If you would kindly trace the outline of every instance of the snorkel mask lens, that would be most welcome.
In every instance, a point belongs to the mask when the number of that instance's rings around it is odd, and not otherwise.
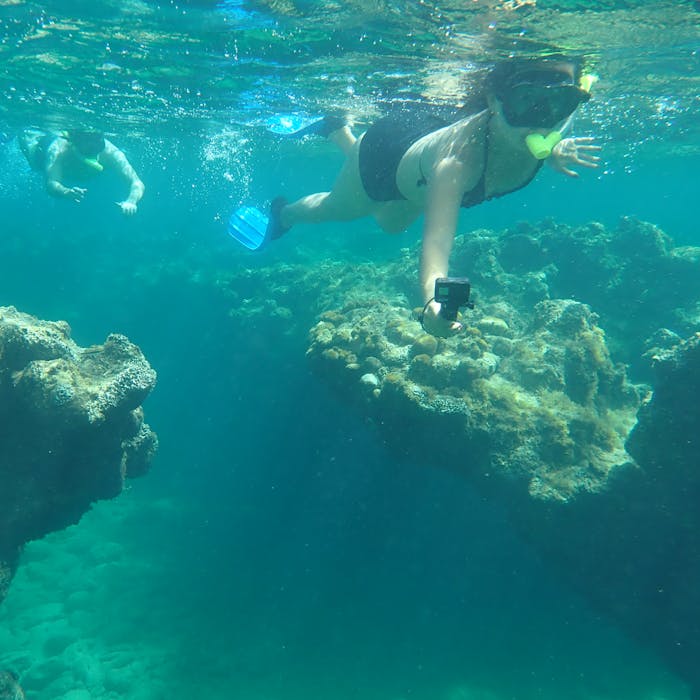
[[[514,77],[510,87],[500,97],[504,115],[508,123],[514,127],[550,128],[567,118],[580,104],[590,99],[590,93],[574,84],[567,75],[540,72],[531,72]]]
[[[81,131],[69,131],[64,133],[64,136],[75,149],[86,159],[95,159],[105,149],[105,139],[101,132]]]

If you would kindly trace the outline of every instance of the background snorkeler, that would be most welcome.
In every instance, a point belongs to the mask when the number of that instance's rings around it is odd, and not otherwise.
[[[19,137],[20,147],[31,167],[44,175],[47,192],[54,196],[68,199],[76,203],[82,202],[87,192],[85,187],[67,183],[83,183],[107,169],[115,171],[129,183],[129,193],[126,200],[115,202],[126,216],[134,215],[145,190],[145,186],[124,154],[100,132],[75,130],[55,134],[36,129],[26,129]]]

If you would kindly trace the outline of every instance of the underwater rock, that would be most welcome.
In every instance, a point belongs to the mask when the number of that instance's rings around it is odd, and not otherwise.
[[[700,463],[700,374],[700,333],[696,333],[689,339],[675,343],[664,349],[657,348],[651,358],[655,378],[653,382],[653,395],[641,408],[637,424],[628,441],[629,448],[639,463],[649,469],[666,470],[673,464],[675,479],[681,479],[686,487],[700,486],[700,475],[697,468]]]
[[[626,632],[653,649],[700,694],[699,588],[700,570],[697,457],[698,413],[690,397],[698,395],[698,369],[691,375],[698,340],[680,342],[700,330],[700,247],[679,247],[656,225],[624,217],[615,229],[596,222],[573,227],[551,221],[518,225],[502,233],[479,228],[455,239],[450,266],[456,273],[470,275],[475,311],[464,314],[465,334],[451,339],[427,338],[409,309],[418,302],[417,271],[418,249],[404,249],[399,260],[386,264],[324,262],[293,266],[277,265],[254,272],[255,297],[294,307],[290,323],[303,335],[311,324],[308,358],[318,374],[364,414],[375,414],[377,428],[399,458],[457,471],[507,508],[515,525],[553,567],[602,612],[615,619]],[[235,319],[255,328],[268,311],[240,305]],[[221,288],[246,288],[245,271],[233,271]],[[636,430],[637,411],[652,382],[655,397],[642,405]],[[278,282],[293,278],[293,296]]]
[[[103,345],[81,349],[70,337],[70,328],[66,323],[42,321],[9,307],[0,307],[0,496],[0,602],[4,596],[23,543],[77,522],[95,500],[115,497],[122,489],[126,478],[140,475],[146,471],[157,449],[157,438],[143,419],[141,404],[155,384],[156,375],[138,348],[121,335],[110,335]]]
[[[636,496],[634,510],[637,517],[646,519],[644,549],[636,547],[641,560],[637,567],[646,571],[651,561],[655,565],[635,587],[636,596],[646,601],[644,618],[637,621],[641,633],[658,638],[663,634],[668,645],[674,645],[673,654],[667,655],[670,664],[693,685],[696,693],[700,696],[700,634],[696,625],[700,617],[700,530],[700,513],[697,506],[700,501],[700,428],[700,332],[658,353],[652,358],[654,375],[652,396],[641,406],[637,423],[627,442],[627,448],[641,467],[644,478]]]
[[[635,420],[639,399],[636,389],[627,382],[623,368],[612,363],[596,318],[584,304],[570,300],[550,300],[539,303],[531,313],[528,326],[523,324],[503,354],[502,333],[510,332],[504,320],[486,313],[468,326],[464,335],[449,339],[433,339],[430,346],[422,339],[419,322],[410,318],[406,310],[386,304],[350,308],[335,312],[334,322],[321,321],[311,329],[308,355],[315,368],[349,395],[367,403],[367,409],[381,417],[389,439],[399,442],[400,450],[448,465],[478,478],[503,479],[515,487],[516,482],[535,499],[569,501],[580,491],[595,492],[605,489],[613,471],[628,467],[632,462],[623,444]],[[347,372],[348,363],[369,367],[372,363],[371,382],[367,372],[358,377]]]
[[[458,472],[506,507],[519,530],[572,586],[637,640],[651,647],[700,695],[700,633],[695,622],[700,618],[700,537],[698,449],[700,430],[700,333],[681,343],[681,336],[700,327],[700,250],[674,247],[669,237],[651,224],[624,218],[615,232],[595,223],[573,229],[550,222],[539,227],[523,226],[501,236],[482,229],[456,241],[453,268],[470,270],[477,308],[464,316],[465,334],[451,339],[437,339],[429,349],[405,306],[389,303],[345,304],[327,311],[311,330],[308,355],[315,370],[341,393],[378,418],[374,423],[398,456]],[[648,387],[631,383],[629,375],[648,380],[647,360],[653,365],[654,398],[641,404]],[[345,370],[349,358],[374,377],[370,385]]]
[[[25,695],[19,684],[17,675],[10,671],[4,670],[0,670],[0,700],[25,700]]]

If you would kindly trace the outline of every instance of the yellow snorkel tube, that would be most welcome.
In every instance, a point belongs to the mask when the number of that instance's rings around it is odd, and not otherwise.
[[[579,80],[579,87],[587,93],[591,93],[592,89],[595,84],[599,80],[599,76],[595,74],[591,73],[589,74],[583,74]]]

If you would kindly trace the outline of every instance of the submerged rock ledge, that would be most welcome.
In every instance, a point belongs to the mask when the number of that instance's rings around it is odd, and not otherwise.
[[[219,290],[246,289],[250,303],[231,292],[231,315],[238,324],[285,326],[301,335],[310,326],[308,356],[315,372],[363,413],[373,415],[378,432],[397,457],[459,472],[490,497],[506,506],[516,527],[573,586],[635,638],[658,652],[700,698],[700,587],[700,540],[698,436],[700,432],[700,247],[678,247],[655,225],[626,218],[613,230],[596,223],[571,228],[548,221],[536,226],[522,225],[501,233],[479,229],[456,239],[451,270],[470,274],[477,308],[464,314],[466,333],[453,339],[437,339],[424,334],[410,303],[417,303],[417,249],[403,251],[400,260],[383,265],[326,262],[235,273],[219,280]]]
[[[95,500],[115,497],[123,489],[125,479],[145,473],[157,449],[157,437],[144,421],[141,404],[155,384],[156,375],[137,346],[121,335],[111,334],[103,345],[80,349],[70,337],[70,329],[67,323],[42,321],[8,306],[0,308],[0,603],[6,594],[23,543],[77,522]]]
[[[410,458],[442,464],[478,480],[504,478],[514,487],[519,481],[533,499],[568,501],[580,491],[595,492],[603,490],[613,471],[631,467],[633,461],[623,446],[635,419],[639,402],[637,389],[628,383],[622,366],[612,365],[602,332],[589,308],[573,300],[545,300],[535,305],[525,323],[522,315],[517,329],[512,329],[503,316],[512,317],[514,310],[503,303],[485,304],[462,336],[440,341],[422,332],[419,324],[400,309],[385,305],[349,308],[323,314],[321,321],[312,328],[308,354],[315,368],[355,399],[365,399],[369,409],[381,420],[383,435]]]

